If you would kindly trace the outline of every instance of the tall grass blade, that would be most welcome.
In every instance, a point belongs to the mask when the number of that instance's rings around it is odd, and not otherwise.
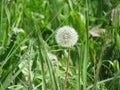
[[[47,50],[45,46],[45,42],[43,41],[41,33],[38,31],[37,26],[36,29],[37,33],[36,31],[40,44],[40,47],[42,56],[47,64],[50,77],[50,78],[52,82],[52,90],[57,90],[57,86],[55,78],[55,75],[52,67],[49,59],[47,54]]]
[[[83,75],[83,90],[86,90],[87,84],[87,70],[88,56],[88,46],[89,48],[88,43],[88,28],[89,24],[88,21],[89,23],[88,12],[88,0],[85,0],[86,4],[85,3],[86,7],[85,14],[86,19],[86,23],[85,36],[85,46],[84,55],[83,68],[83,73],[82,71]]]

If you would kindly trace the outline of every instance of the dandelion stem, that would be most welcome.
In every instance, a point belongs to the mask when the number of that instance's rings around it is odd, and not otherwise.
[[[68,57],[66,69],[66,74],[64,84],[66,86],[68,75],[68,71],[70,59],[70,48],[68,48]]]

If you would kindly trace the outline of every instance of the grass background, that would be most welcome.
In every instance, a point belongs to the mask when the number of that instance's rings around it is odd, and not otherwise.
[[[0,3],[0,90],[119,90],[120,86],[120,22],[119,24],[120,18],[120,0],[1,0]],[[56,44],[55,37],[55,31],[60,27],[65,25],[69,25],[76,29],[79,36],[79,39],[77,43],[74,47],[71,47],[70,63],[69,67],[68,78],[67,86],[65,88],[64,85],[65,71],[67,59],[67,49],[60,46]],[[100,29],[105,29],[105,33],[101,34],[100,33],[100,37],[93,37],[89,32],[93,29],[99,33]],[[54,54],[52,60],[48,53]],[[111,16],[112,10],[114,9],[113,18]],[[114,8],[119,8],[115,10]]]

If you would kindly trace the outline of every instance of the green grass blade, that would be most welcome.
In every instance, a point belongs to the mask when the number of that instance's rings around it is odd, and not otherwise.
[[[86,0],[86,9],[85,13],[86,19],[86,24],[85,37],[85,48],[84,55],[83,68],[83,73],[82,71],[83,75],[83,90],[86,90],[87,84],[87,65],[88,61],[87,63],[88,59],[88,46],[89,48],[88,43],[88,29],[89,23],[88,25],[89,20],[88,15],[88,1]]]

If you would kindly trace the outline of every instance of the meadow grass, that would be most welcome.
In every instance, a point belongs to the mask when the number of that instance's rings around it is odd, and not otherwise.
[[[0,90],[119,90],[120,86],[120,30],[119,32],[120,25],[119,21],[120,21],[120,0],[109,1],[111,0],[1,0],[0,3]],[[66,25],[70,26],[74,28],[78,34],[78,40],[77,44],[69,48],[70,52],[68,54],[68,49],[57,44],[55,38],[56,30],[61,27]],[[67,66],[67,78],[65,81],[66,71]],[[66,63],[69,58],[69,65]],[[105,32],[102,32],[104,28]]]

